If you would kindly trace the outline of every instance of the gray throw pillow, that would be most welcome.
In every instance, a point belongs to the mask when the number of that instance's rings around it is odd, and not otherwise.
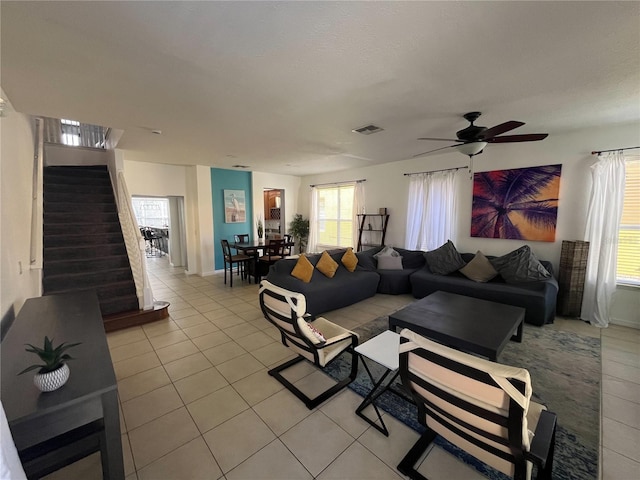
[[[449,240],[445,244],[435,250],[429,251],[424,254],[427,263],[432,273],[440,275],[447,275],[460,269],[466,264],[452,242]]]
[[[503,256],[490,260],[491,264],[500,274],[507,283],[519,283],[536,281],[551,278],[551,275],[538,260],[533,253],[528,245],[525,245]]]
[[[383,256],[377,258],[377,270],[403,270],[402,260],[402,256],[391,256],[387,255]]]
[[[390,246],[385,246],[384,248],[374,255],[373,254],[374,258],[379,259],[380,257],[387,256],[400,257],[400,253],[399,253]]]
[[[498,272],[480,250],[477,252],[473,259],[462,268],[459,271],[468,278],[476,282],[485,283],[497,276]]]

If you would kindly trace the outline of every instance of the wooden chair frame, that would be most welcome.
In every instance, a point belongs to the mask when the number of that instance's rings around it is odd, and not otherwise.
[[[252,258],[243,254],[231,255],[231,248],[227,239],[221,239],[221,245],[223,250],[224,270],[224,283],[226,286],[227,280],[227,264],[229,264],[229,268],[230,286],[233,287],[233,267],[234,263],[237,264],[238,274],[243,280],[246,276],[246,265]]]

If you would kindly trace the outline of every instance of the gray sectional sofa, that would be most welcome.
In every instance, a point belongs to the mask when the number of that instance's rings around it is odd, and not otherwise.
[[[279,260],[271,266],[266,279],[273,284],[289,290],[305,294],[307,305],[307,312],[313,315],[318,315],[325,312],[348,306],[377,294],[380,277],[375,270],[366,269],[358,265],[354,272],[350,272],[342,265],[341,260],[344,250],[339,250],[330,255],[339,265],[333,278],[329,278],[317,270],[314,270],[310,283],[306,283],[294,277],[291,273],[297,262],[296,258]],[[306,256],[315,267],[320,258],[320,254]]]
[[[401,294],[410,293],[416,298],[422,298],[438,290],[526,308],[525,322],[540,326],[554,321],[558,284],[553,275],[552,265],[546,261],[539,261],[552,274],[551,278],[523,283],[506,283],[499,275],[486,283],[476,282],[457,272],[446,275],[437,275],[431,272],[422,251],[414,251],[394,248],[402,257],[402,270],[378,270],[375,256],[382,248],[378,248],[357,253],[358,265],[354,272],[350,272],[339,262],[345,250],[330,251],[332,258],[340,265],[334,278],[328,278],[318,271],[314,271],[312,279],[307,284],[290,275],[296,263],[296,259],[287,259],[279,261],[270,268],[267,279],[274,284],[290,290],[305,293],[308,311],[314,315],[353,304],[378,293],[391,294]],[[474,257],[474,253],[461,253],[463,260],[468,263]],[[321,255],[309,255],[309,259],[314,266]]]

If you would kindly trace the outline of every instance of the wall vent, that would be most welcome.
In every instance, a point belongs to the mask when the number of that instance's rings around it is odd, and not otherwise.
[[[352,132],[357,133],[359,133],[365,135],[369,135],[375,133],[377,133],[384,130],[383,128],[371,124],[365,126],[357,128],[352,130]]]

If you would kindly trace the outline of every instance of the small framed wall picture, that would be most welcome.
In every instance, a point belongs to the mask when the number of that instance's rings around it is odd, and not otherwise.
[[[246,222],[246,209],[245,194],[244,190],[224,190],[224,201],[225,223],[242,223]]]

